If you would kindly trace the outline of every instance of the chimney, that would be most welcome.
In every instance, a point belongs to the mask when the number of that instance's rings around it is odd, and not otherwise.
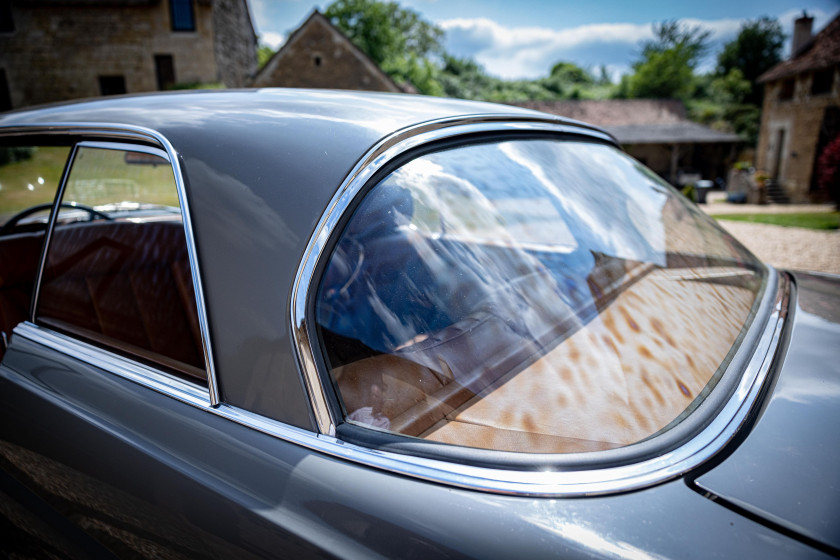
[[[803,15],[795,20],[792,44],[791,58],[797,56],[801,51],[810,41],[812,37],[812,33],[813,17],[808,16],[804,10]]]

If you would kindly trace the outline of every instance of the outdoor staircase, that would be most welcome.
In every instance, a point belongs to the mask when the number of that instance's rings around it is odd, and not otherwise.
[[[768,202],[778,204],[790,204],[791,201],[782,184],[776,181],[767,181],[765,188],[767,199]]]

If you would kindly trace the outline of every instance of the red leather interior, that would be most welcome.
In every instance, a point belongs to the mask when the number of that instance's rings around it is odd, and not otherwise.
[[[205,378],[203,353],[184,230],[180,220],[134,222],[126,221],[77,223],[57,227],[53,234],[36,312],[36,321],[86,338],[94,342],[200,379]]]
[[[0,238],[0,330],[9,337],[15,325],[27,319],[32,297],[32,293],[43,241],[43,232],[37,233],[21,233]],[[5,349],[0,344],[0,359]]]

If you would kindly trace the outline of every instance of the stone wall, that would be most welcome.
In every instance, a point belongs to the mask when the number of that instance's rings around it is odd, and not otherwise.
[[[368,58],[316,11],[289,39],[281,49],[258,74],[254,82],[255,87],[290,87],[327,88],[395,92],[400,91],[392,81]]]
[[[218,80],[228,87],[245,87],[253,78],[257,69],[257,37],[254,32],[247,5],[244,0],[214,0],[213,22],[215,30],[215,54],[218,71]]]
[[[818,153],[820,134],[827,108],[840,106],[840,77],[836,68],[832,91],[818,95],[811,95],[812,73],[806,73],[795,77],[795,85],[791,99],[781,99],[785,80],[766,83],[761,128],[757,150],[756,169],[772,178],[777,178],[793,202],[805,202],[819,195],[812,188],[814,166]]]
[[[244,86],[246,76],[256,64],[255,39],[247,14],[244,0],[217,0],[226,7],[221,16],[214,16],[214,1],[198,0],[193,2],[196,31],[172,31],[168,0],[146,0],[105,5],[97,3],[12,2],[15,32],[0,35],[0,68],[5,70],[12,106],[16,108],[35,104],[100,95],[99,77],[104,76],[123,76],[127,93],[158,90],[155,55],[172,55],[176,83],[207,83],[222,82],[230,86]],[[227,38],[219,50],[214,45],[215,28],[238,29],[238,39]],[[222,71],[217,69],[217,56],[234,69]]]

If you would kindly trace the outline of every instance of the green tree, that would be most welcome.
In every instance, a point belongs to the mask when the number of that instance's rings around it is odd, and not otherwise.
[[[653,25],[654,38],[644,43],[640,60],[633,65],[634,72],[619,87],[620,95],[635,98],[676,98],[684,100],[690,98],[694,91],[694,70],[701,57],[706,52],[710,31],[703,30],[697,26],[692,26],[676,21],[667,21]]]
[[[597,79],[597,83],[600,85],[611,85],[612,82],[607,65],[603,64],[599,66],[599,73]]]
[[[740,69],[734,68],[723,76],[709,74],[698,77],[695,97],[687,102],[688,115],[696,121],[718,129],[736,132],[746,142],[754,145],[757,140],[760,118],[760,111],[757,105],[744,102],[751,90],[751,84],[744,77]]]
[[[578,66],[573,63],[560,61],[551,68],[550,77],[555,78],[559,78],[575,84],[591,85],[595,83],[593,76],[585,69]]]
[[[443,52],[441,42],[443,30],[424,19],[415,11],[400,7],[397,2],[373,0],[335,0],[324,12],[325,16],[344,33],[375,62],[382,67],[413,56],[417,59],[423,59]]]
[[[446,96],[465,99],[474,99],[478,100],[488,98],[489,92],[495,89],[497,80],[489,76],[479,64],[472,59],[456,57],[448,54],[443,54],[443,66],[440,73],[439,80]]]
[[[758,77],[781,61],[783,44],[785,36],[778,21],[773,18],[763,17],[758,19],[745,22],[741,27],[736,38],[725,44],[717,59],[717,76],[726,76],[734,69],[738,69],[750,84],[750,90],[739,102],[756,105],[760,105],[762,100],[762,88],[757,82]]]
[[[275,53],[276,51],[270,47],[266,45],[259,45],[257,52],[258,68],[262,68]]]
[[[536,84],[548,90],[553,97],[564,98],[578,98],[583,96],[583,91],[593,87],[596,83],[594,77],[585,69],[573,63],[561,61],[555,64],[552,68],[550,74],[547,78],[536,80]]]

